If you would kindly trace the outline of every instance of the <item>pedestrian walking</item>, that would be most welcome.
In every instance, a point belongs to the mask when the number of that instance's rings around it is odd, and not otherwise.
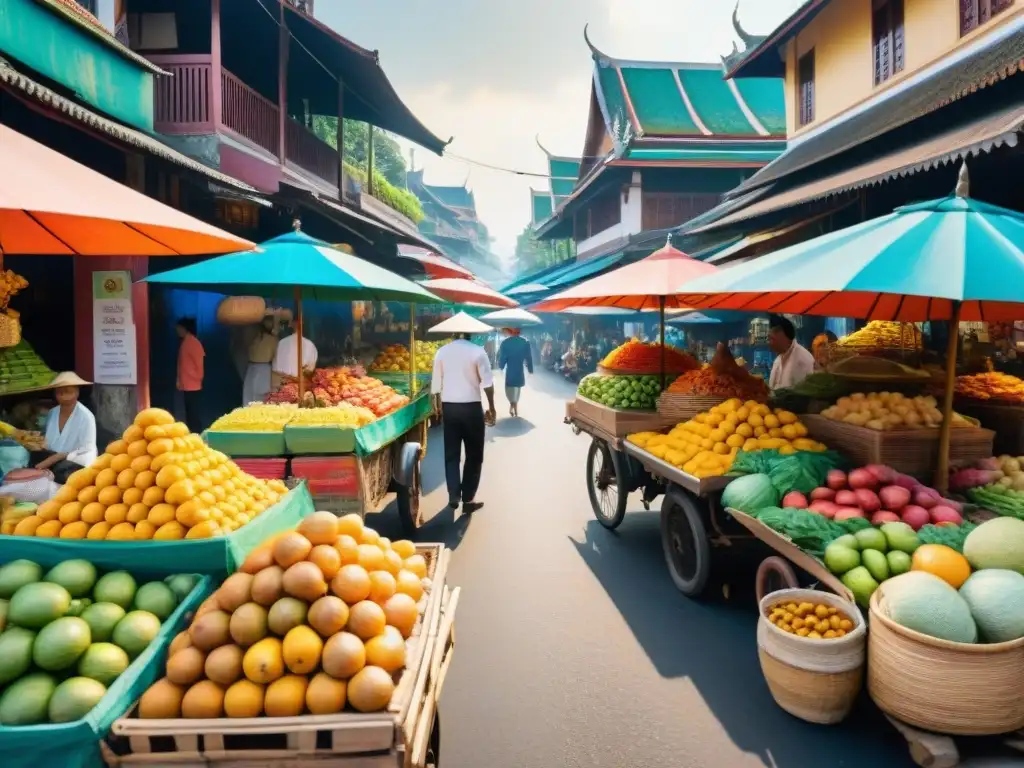
[[[498,361],[498,368],[505,370],[505,392],[509,405],[510,417],[518,418],[518,406],[522,390],[525,385],[525,368],[531,375],[534,373],[532,351],[532,347],[529,341],[521,336],[521,330],[513,328],[505,328],[506,337],[499,346]]]
[[[176,330],[181,341],[178,354],[177,379],[177,388],[183,395],[186,423],[192,432],[201,434],[203,425],[201,415],[201,396],[204,374],[204,363],[205,351],[197,336],[197,326],[194,318],[180,318],[176,325]]]
[[[434,359],[431,388],[434,410],[443,419],[445,471],[450,508],[457,509],[461,503],[466,514],[476,511],[484,505],[475,498],[480,482],[484,457],[485,421],[493,423],[495,415],[493,377],[490,363],[484,349],[468,340],[472,334],[489,333],[494,329],[462,312],[432,328],[429,332],[455,335],[455,340],[439,349]],[[481,404],[481,388],[486,396],[488,404],[486,414]],[[466,462],[461,461],[464,446]]]

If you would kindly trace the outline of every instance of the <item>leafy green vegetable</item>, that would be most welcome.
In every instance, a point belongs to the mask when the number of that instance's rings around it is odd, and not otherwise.
[[[968,521],[959,526],[939,526],[931,524],[924,525],[917,533],[920,542],[924,544],[938,544],[948,546],[962,553],[964,541],[969,533],[978,526]]]
[[[740,451],[734,461],[730,471],[742,474],[766,474],[779,494],[784,494],[795,489],[805,494],[825,484],[827,473],[833,469],[846,467],[846,463],[842,456],[834,451],[818,452],[801,451],[786,456],[774,449],[749,452]]]
[[[1000,485],[969,489],[966,494],[969,499],[980,506],[1005,516],[1015,517],[1019,519],[1024,519],[1024,497],[1018,496],[1016,491],[1010,491]]]
[[[819,558],[823,556],[825,548],[831,541],[848,532],[843,526],[815,513],[802,509],[790,508],[766,507],[754,515],[758,520],[774,530],[788,537],[801,549]]]
[[[726,507],[730,507],[747,513],[752,514],[763,508],[775,505],[779,502],[779,495],[768,476],[763,474],[748,474],[732,480],[722,493],[722,504]]]
[[[834,523],[844,528],[847,533],[855,533],[860,530],[873,527],[870,521],[864,518],[858,518],[855,517]]]

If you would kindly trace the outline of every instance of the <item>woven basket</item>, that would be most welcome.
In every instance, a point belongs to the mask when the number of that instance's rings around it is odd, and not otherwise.
[[[253,296],[234,296],[223,299],[217,307],[216,317],[218,322],[225,325],[249,325],[261,322],[266,313],[266,304],[264,298]]]
[[[832,593],[803,589],[784,589],[767,594],[761,601],[757,633],[759,656],[762,671],[774,699],[781,708],[796,717],[816,724],[832,724],[840,722],[849,714],[862,687],[864,674],[866,628],[863,618],[854,604]],[[855,626],[844,638],[829,640],[808,639],[786,633],[771,624],[766,617],[770,606],[788,599],[797,602],[805,601],[825,604],[836,607],[854,622]]]
[[[665,391],[661,394],[657,401],[656,409],[659,415],[681,422],[688,420],[700,413],[705,412],[725,401],[725,398],[717,396],[700,396],[680,394]]]
[[[1021,684],[1021,673],[1024,668],[1024,639],[994,644],[964,644],[934,638],[898,625],[884,614],[884,589],[878,589],[870,600],[870,630],[868,644],[868,692],[877,706],[891,716],[913,727],[951,735],[993,735],[1007,733],[1024,727],[1024,688]]]
[[[20,319],[0,312],[0,347],[5,348],[17,346],[20,342],[22,338]]]

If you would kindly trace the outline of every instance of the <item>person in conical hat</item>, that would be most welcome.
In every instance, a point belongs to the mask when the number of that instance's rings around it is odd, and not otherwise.
[[[63,484],[72,473],[96,460],[97,454],[96,418],[79,400],[80,388],[92,384],[72,372],[64,372],[57,375],[50,384],[58,404],[48,412],[45,424],[46,449],[30,452],[30,463],[37,469],[52,472],[55,482]]]

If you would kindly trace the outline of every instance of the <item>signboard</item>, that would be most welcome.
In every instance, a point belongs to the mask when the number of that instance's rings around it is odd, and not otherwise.
[[[98,384],[110,384],[133,385],[137,383],[137,349],[131,297],[131,274],[127,271],[98,271],[93,273],[94,382]]]

